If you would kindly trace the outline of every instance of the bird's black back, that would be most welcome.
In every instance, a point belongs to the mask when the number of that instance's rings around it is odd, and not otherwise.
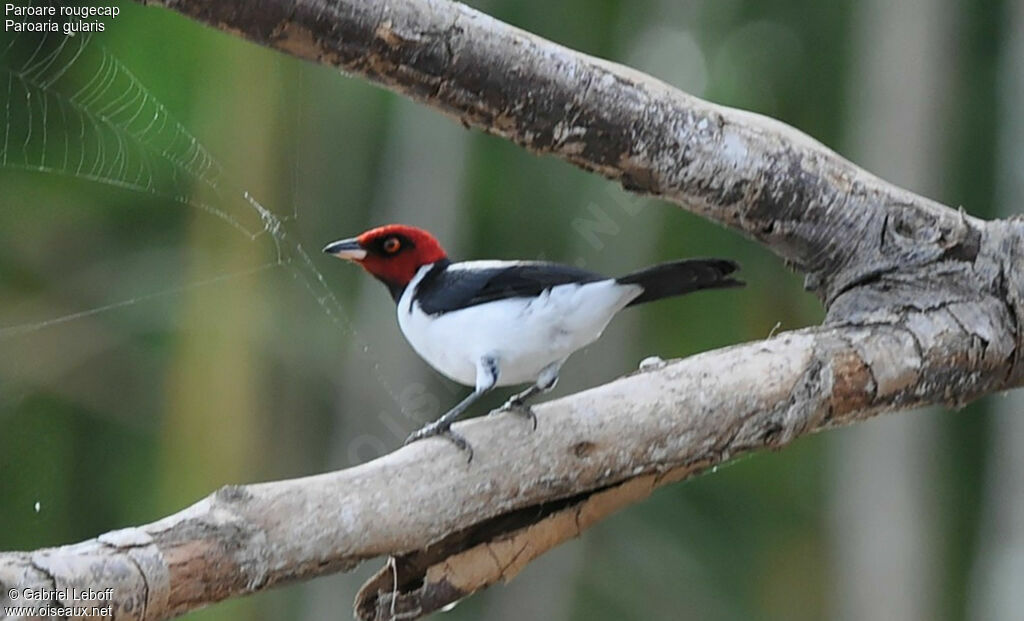
[[[445,262],[436,264],[418,284],[416,292],[416,301],[426,314],[436,314],[453,311],[492,301],[511,298],[534,297],[555,286],[574,283],[579,284],[609,279],[608,277],[579,268],[554,263],[537,261],[515,261],[487,267],[454,266]]]

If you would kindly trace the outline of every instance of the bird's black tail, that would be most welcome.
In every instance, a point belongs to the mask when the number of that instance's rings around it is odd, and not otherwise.
[[[731,288],[745,286],[744,282],[727,277],[740,268],[736,262],[724,259],[688,259],[657,265],[617,278],[616,282],[623,284],[637,284],[645,289],[642,294],[630,302],[628,306],[640,304],[668,297],[681,295],[703,289]]]

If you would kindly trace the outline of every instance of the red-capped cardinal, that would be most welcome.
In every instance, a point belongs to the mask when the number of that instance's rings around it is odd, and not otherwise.
[[[495,387],[531,383],[529,388],[511,397],[501,409],[515,411],[537,421],[525,400],[555,387],[561,366],[572,353],[597,340],[613,316],[626,307],[704,289],[736,287],[744,284],[728,277],[739,265],[726,259],[690,259],[657,265],[615,279],[571,266],[535,261],[470,261],[453,263],[432,234],[411,226],[393,224],[368,230],[359,236],[330,243],[323,252],[357,263],[386,286],[397,304],[398,325],[415,351],[440,373],[461,384],[474,387],[474,392],[437,420],[412,434],[405,443],[436,435],[443,435],[472,456],[472,448],[449,427],[475,401]]]

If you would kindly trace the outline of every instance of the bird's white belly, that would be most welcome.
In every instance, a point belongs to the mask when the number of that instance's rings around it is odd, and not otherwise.
[[[612,317],[641,291],[639,287],[621,285],[612,280],[591,283],[560,285],[534,298],[515,298],[490,302],[434,316],[425,314],[411,299],[410,286],[398,304],[399,324],[409,343],[429,364],[446,376],[462,384],[472,386],[476,383],[478,361],[488,355],[497,361],[499,374],[496,386],[504,386],[535,382],[542,369],[594,341],[600,336]]]

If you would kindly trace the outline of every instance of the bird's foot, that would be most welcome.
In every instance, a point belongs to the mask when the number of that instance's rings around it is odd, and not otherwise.
[[[532,422],[533,431],[537,429],[537,418],[531,406],[518,399],[511,398],[496,411],[499,412],[511,412],[524,417]]]
[[[442,437],[450,441],[458,448],[468,454],[468,463],[472,461],[474,454],[473,450],[470,444],[466,441],[464,437],[450,429],[450,424],[441,424],[439,421],[425,426],[410,435],[403,444],[408,445],[414,442],[431,437]]]

